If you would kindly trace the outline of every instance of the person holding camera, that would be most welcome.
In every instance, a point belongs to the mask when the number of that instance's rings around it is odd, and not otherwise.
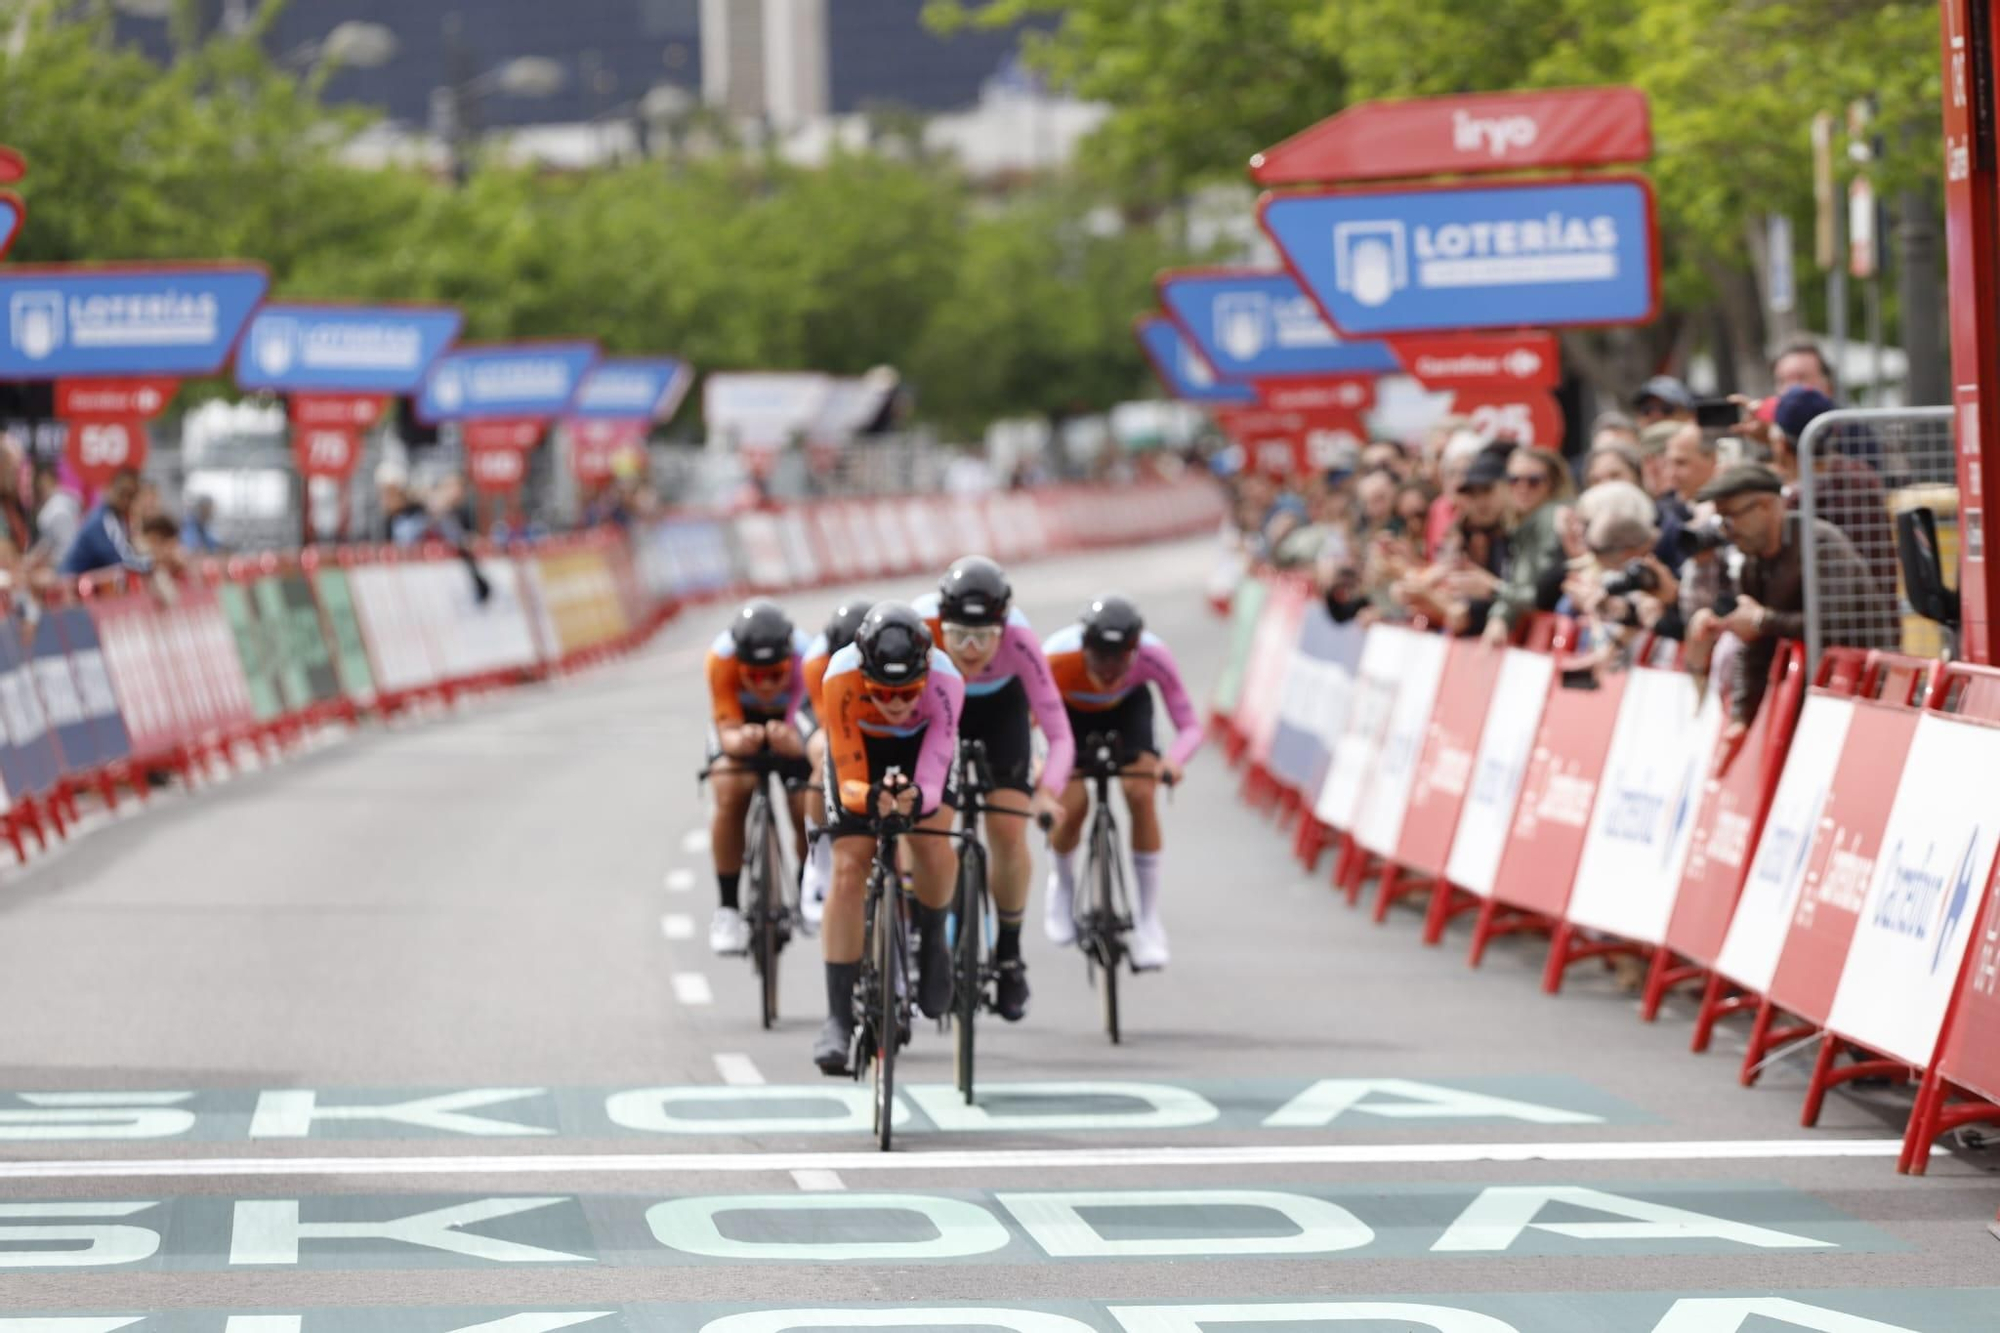
[[[1584,532],[1585,555],[1572,560],[1558,614],[1570,614],[1583,622],[1577,640],[1584,664],[1594,668],[1631,666],[1632,652],[1646,633],[1674,640],[1681,636],[1677,576],[1654,553],[1659,531],[1650,517],[1625,506],[1607,506],[1590,518]]]
[[[1805,637],[1805,595],[1800,516],[1786,507],[1783,478],[1762,464],[1743,464],[1724,471],[1698,492],[1698,500],[1714,504],[1721,530],[1741,559],[1721,562],[1722,590],[1714,605],[1695,611],[1686,629],[1692,667],[1704,670],[1713,647],[1724,633],[1733,634],[1744,646],[1728,665],[1729,717],[1723,741],[1739,743],[1761,702],[1780,641]],[[1832,524],[1815,518],[1815,542],[1822,586],[1848,590],[1870,602],[1879,599],[1867,566],[1845,534]]]

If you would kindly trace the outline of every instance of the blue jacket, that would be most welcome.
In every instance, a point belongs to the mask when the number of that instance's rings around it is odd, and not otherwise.
[[[69,548],[60,561],[58,572],[72,576],[108,568],[121,567],[143,572],[150,570],[152,562],[132,545],[123,520],[100,499],[85,515]]]

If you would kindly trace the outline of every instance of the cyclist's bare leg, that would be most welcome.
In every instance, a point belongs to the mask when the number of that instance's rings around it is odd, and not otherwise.
[[[1010,812],[998,814],[990,813],[984,818],[984,832],[990,856],[989,890],[996,910],[1003,919],[1010,918],[1017,921],[1025,910],[1028,900],[1031,863],[1028,841],[1030,799],[1027,794],[1009,789],[989,793],[984,801],[992,810]]]
[[[744,853],[744,826],[749,802],[756,781],[753,775],[741,772],[721,771],[711,775],[710,784],[714,797],[714,808],[710,829],[710,841],[713,864],[719,881],[732,886],[741,871]],[[734,895],[725,890],[723,906],[737,907]]]
[[[1061,810],[1050,836],[1051,872],[1045,899],[1044,927],[1046,936],[1055,944],[1068,944],[1074,940],[1073,900],[1075,881],[1075,855],[1089,806],[1089,789],[1082,779],[1072,779],[1061,794]]]
[[[916,896],[922,905],[935,911],[947,908],[952,904],[958,863],[956,845],[950,838],[925,836],[905,838],[902,844],[908,855]],[[930,816],[916,823],[916,828],[934,832],[950,832],[956,822],[956,812],[942,803]]]
[[[845,837],[832,841],[832,874],[821,927],[822,956],[829,965],[859,963],[864,947],[864,903],[867,879],[875,851],[875,841],[867,837]]]
[[[1136,771],[1146,775],[1121,778],[1121,786],[1130,815],[1132,851],[1142,853],[1156,853],[1161,850],[1163,841],[1156,799],[1159,764],[1158,757],[1148,754],[1139,756],[1126,766],[1128,771]]]
[[[1072,779],[1066,786],[1061,797],[1061,812],[1050,835],[1050,844],[1053,851],[1062,855],[1073,853],[1080,841],[1083,827],[1089,808],[1089,789],[1082,779]]]

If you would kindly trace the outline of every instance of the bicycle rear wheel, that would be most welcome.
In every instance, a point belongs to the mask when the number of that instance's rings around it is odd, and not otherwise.
[[[904,987],[904,962],[899,942],[900,905],[891,896],[900,892],[900,885],[886,885],[875,915],[871,948],[878,986],[876,1010],[871,1017],[874,1028],[873,1097],[874,1127],[880,1152],[891,1151],[894,1103],[894,1070],[901,1026],[901,993]]]
[[[781,945],[779,919],[778,854],[775,823],[767,797],[761,789],[753,794],[746,820],[745,876],[750,886],[748,909],[753,967],[759,982],[761,1026],[768,1030],[776,1022],[778,998],[778,956]]]
[[[1090,888],[1101,977],[1099,992],[1101,1014],[1107,1036],[1112,1044],[1120,1044],[1119,972],[1123,954],[1123,942],[1116,881],[1118,848],[1115,823],[1103,810],[1093,822]]]
[[[967,1105],[974,1103],[975,1037],[977,1013],[984,999],[983,950],[987,896],[986,870],[983,847],[976,843],[969,843],[961,858],[956,910],[956,938],[954,942],[954,984],[952,1013],[955,1030],[955,1069],[957,1086]]]

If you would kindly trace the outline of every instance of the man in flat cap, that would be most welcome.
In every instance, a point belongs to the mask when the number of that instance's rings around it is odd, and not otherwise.
[[[1689,655],[1702,661],[1722,631],[1733,633],[1745,646],[1732,662],[1729,683],[1729,718],[1724,740],[1740,741],[1761,702],[1780,641],[1805,638],[1805,595],[1800,515],[1786,508],[1783,479],[1766,465],[1746,464],[1728,468],[1699,491],[1698,500],[1713,503],[1741,560],[1715,608],[1696,611],[1688,625]],[[1867,567],[1842,531],[1824,520],[1813,520],[1819,583],[1824,598],[1873,604],[1885,595],[1875,587]]]

